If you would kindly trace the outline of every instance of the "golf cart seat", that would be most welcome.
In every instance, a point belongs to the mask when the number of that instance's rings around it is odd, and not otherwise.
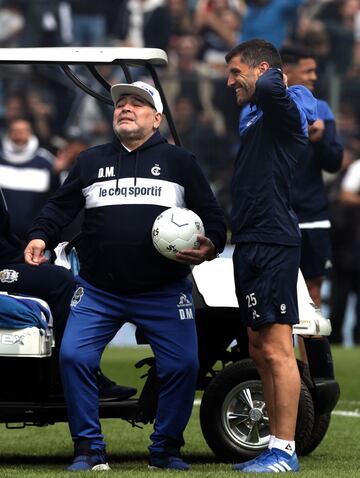
[[[12,295],[5,292],[0,292],[0,357],[28,357],[41,358],[51,356],[54,343],[53,336],[53,318],[48,304],[43,300],[33,297],[17,295]]]

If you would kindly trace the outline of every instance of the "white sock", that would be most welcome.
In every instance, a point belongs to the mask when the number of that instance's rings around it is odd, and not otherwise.
[[[275,436],[272,442],[272,448],[280,449],[281,450],[285,452],[291,456],[295,451],[295,441],[292,441],[280,439]]]
[[[273,442],[275,438],[275,435],[270,435],[269,438],[269,442],[268,447],[270,450],[273,446]]]

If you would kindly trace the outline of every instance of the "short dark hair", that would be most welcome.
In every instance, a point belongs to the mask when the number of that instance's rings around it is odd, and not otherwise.
[[[282,61],[279,52],[273,44],[262,39],[254,39],[239,44],[232,49],[225,57],[226,63],[229,63],[234,56],[239,56],[244,63],[253,69],[263,61],[269,62],[270,67],[277,68],[282,68]]]
[[[303,46],[299,45],[288,45],[290,46],[285,46],[280,49],[280,53],[282,60],[283,64],[294,65],[298,64],[300,60],[304,59],[308,59],[310,58],[316,60],[316,56],[312,50]]]

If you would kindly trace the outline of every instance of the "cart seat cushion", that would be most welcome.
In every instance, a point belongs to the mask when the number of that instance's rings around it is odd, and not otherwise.
[[[20,329],[28,327],[36,327],[41,329],[45,329],[52,325],[52,318],[49,306],[46,302],[40,299],[28,296],[7,294],[6,292],[0,292],[0,329]]]

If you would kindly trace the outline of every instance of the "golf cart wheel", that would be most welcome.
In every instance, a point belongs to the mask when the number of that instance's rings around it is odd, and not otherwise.
[[[330,425],[331,413],[326,413],[322,414],[315,414],[314,423],[310,438],[304,445],[300,447],[297,451],[299,455],[307,455],[314,451],[321,442],[325,436]]]
[[[251,359],[245,359],[237,362],[227,367],[212,380],[203,395],[200,411],[200,423],[203,435],[209,447],[221,459],[233,461],[245,461],[254,457],[267,448],[269,437],[269,421],[262,391],[262,384],[254,363]],[[296,443],[306,443],[310,438],[314,423],[314,410],[312,397],[306,385],[302,382],[296,434]]]

